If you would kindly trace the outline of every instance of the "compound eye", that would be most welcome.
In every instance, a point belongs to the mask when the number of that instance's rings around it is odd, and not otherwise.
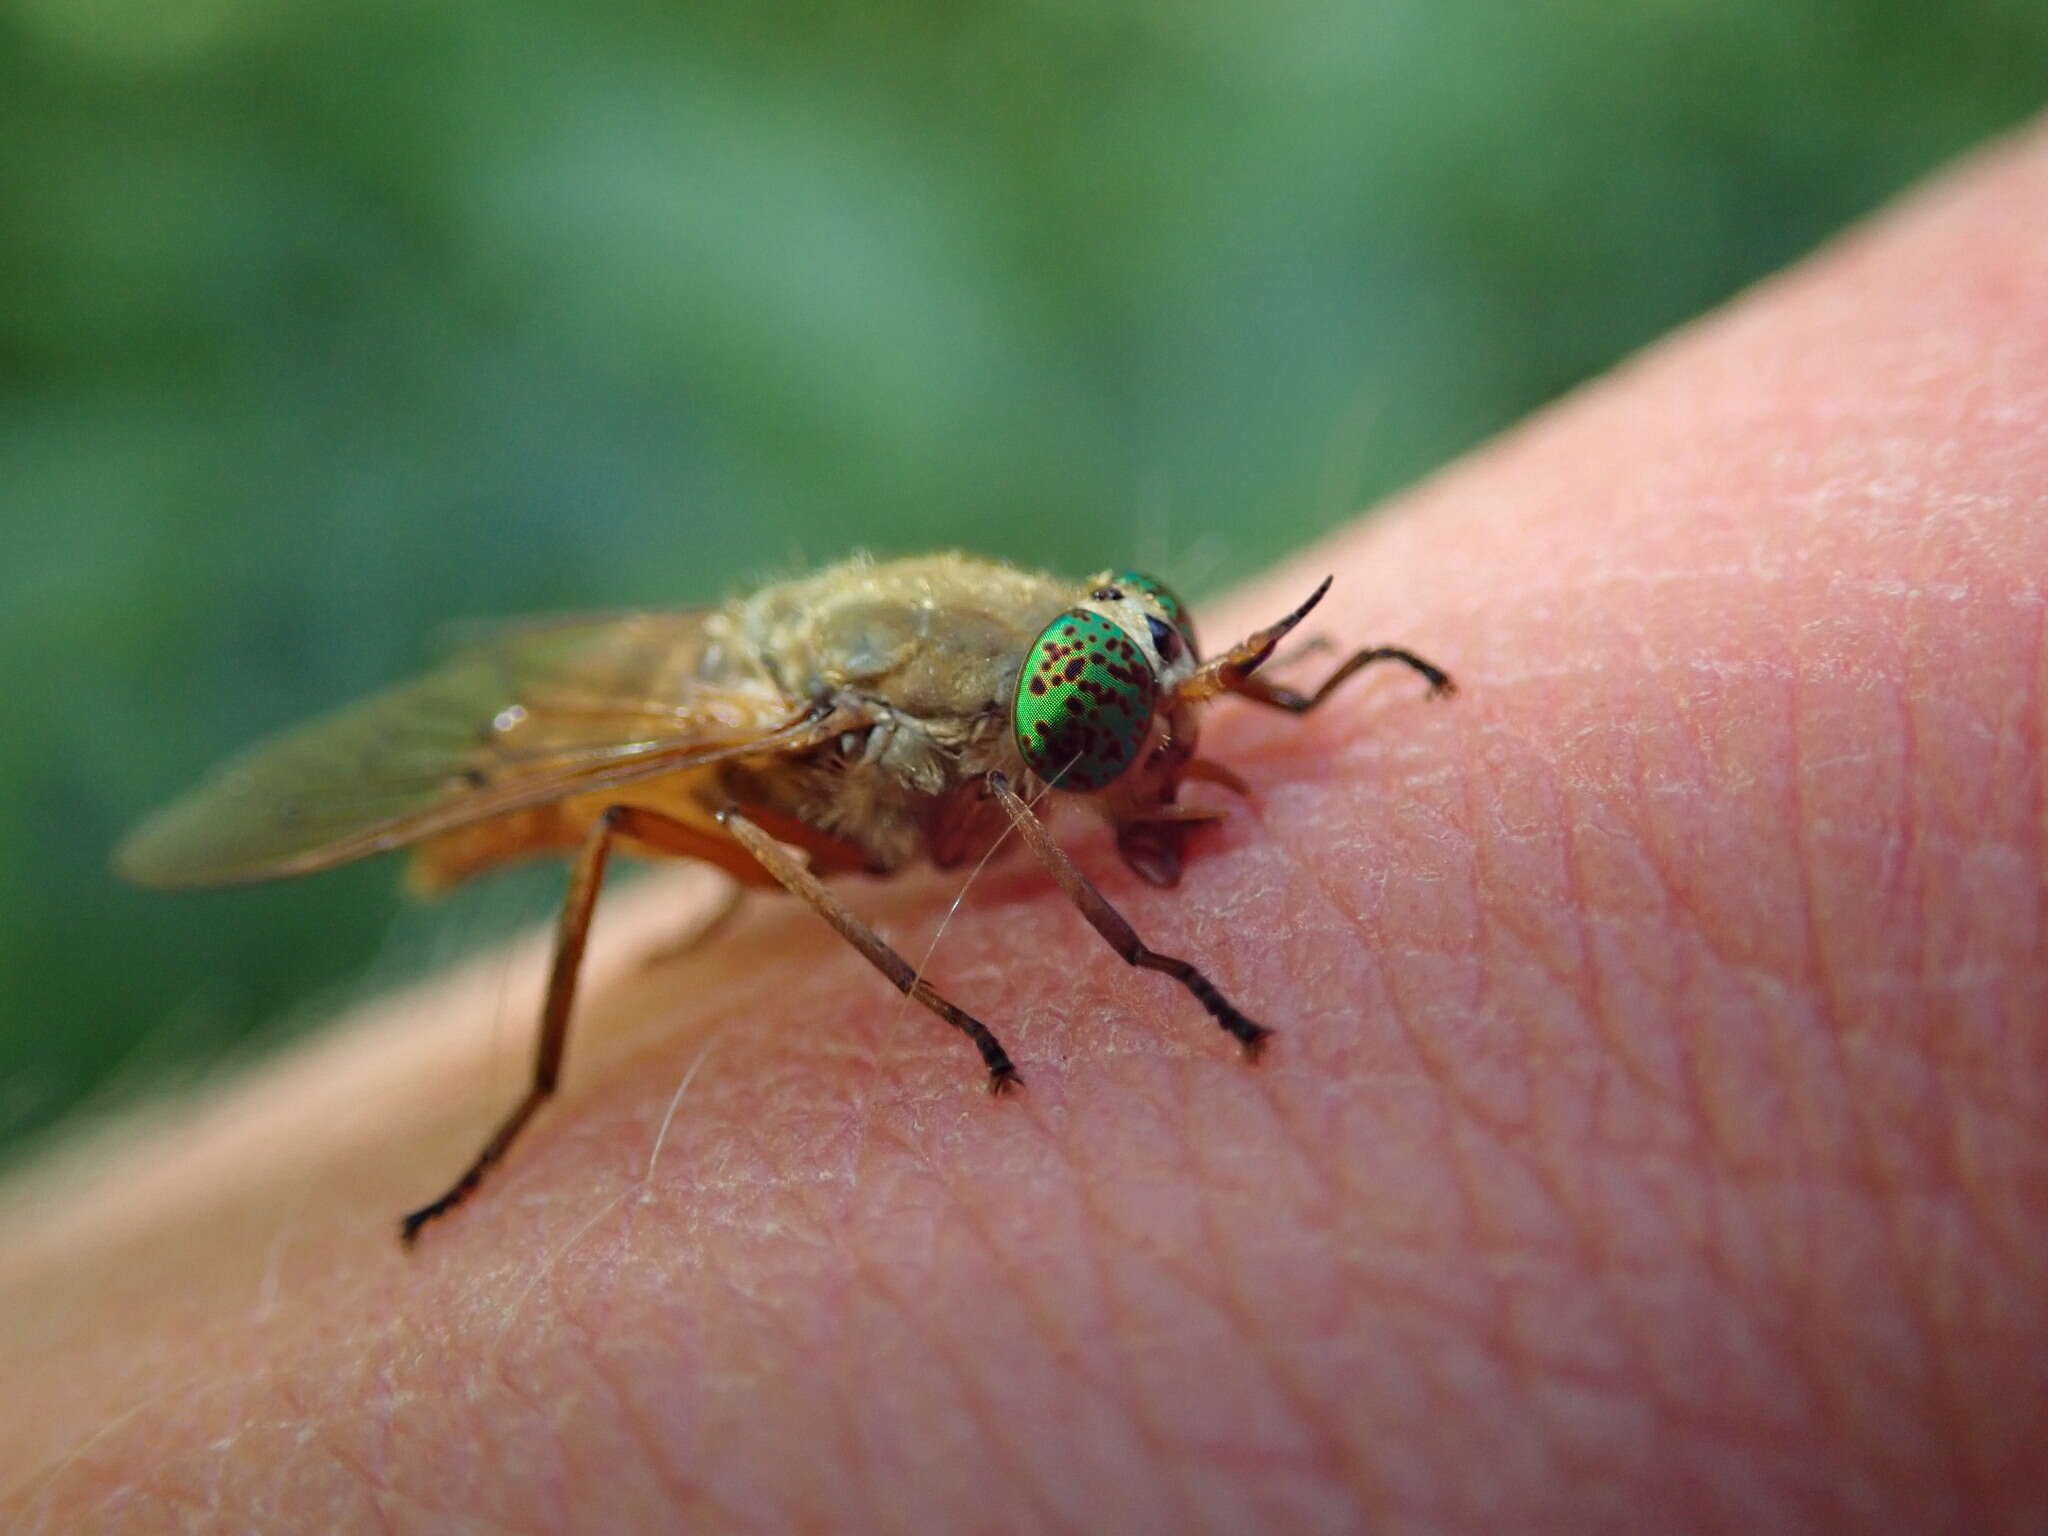
[[[1026,764],[1036,776],[1064,790],[1096,791],[1115,781],[1138,757],[1150,726],[1158,688],[1155,672],[1138,644],[1116,624],[1088,610],[1075,608],[1055,620],[1035,641],[1020,673],[1013,711],[1015,738]]]
[[[1185,606],[1175,592],[1164,583],[1142,572],[1124,571],[1115,573],[1108,579],[1118,586],[1143,592],[1157,603],[1185,642],[1191,655],[1197,651],[1193,630]],[[1170,660],[1171,654],[1162,647],[1160,654]]]
[[[1176,659],[1179,648],[1179,636],[1172,626],[1158,618],[1148,615],[1147,621],[1155,648],[1163,661],[1170,664]]]
[[[1186,623],[1186,609],[1178,597],[1165,583],[1139,572],[1127,571],[1114,574],[1110,579],[1112,584],[1142,591],[1156,601],[1174,625],[1184,627]]]

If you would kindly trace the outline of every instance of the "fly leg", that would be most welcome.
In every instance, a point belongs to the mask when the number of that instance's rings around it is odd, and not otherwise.
[[[1248,1060],[1256,1061],[1272,1031],[1243,1015],[1190,961],[1156,952],[1143,943],[1132,926],[1077,867],[1025,801],[1017,795],[1001,772],[991,772],[986,779],[990,790],[1024,841],[1097,932],[1128,964],[1169,975],[1187,989],[1224,1030],[1238,1042]]]
[[[621,837],[661,852],[703,860],[723,868],[744,883],[762,883],[760,868],[725,840],[652,811],[615,804],[594,820],[571,867],[568,889],[558,920],[556,940],[541,1014],[539,1035],[530,1087],[458,1180],[436,1199],[402,1218],[401,1241],[410,1248],[422,1227],[468,1199],[492,1165],[500,1162],[527,1122],[556,1089],[565,1050],[570,1015],[593,912],[613,843]]]
[[[990,1091],[998,1095],[1021,1085],[1022,1081],[1004,1048],[985,1025],[941,996],[885,941],[849,909],[809,869],[791,856],[779,842],[737,809],[729,807],[717,813],[721,825],[782,886],[810,906],[859,951],[900,990],[969,1037],[978,1050],[988,1070]]]
[[[1365,666],[1384,660],[1399,661],[1427,679],[1431,697],[1448,696],[1456,691],[1449,674],[1409,651],[1394,647],[1373,647],[1358,652],[1341,665],[1313,695],[1305,695],[1254,676],[1272,656],[1276,647],[1318,604],[1330,588],[1331,578],[1326,578],[1311,595],[1291,613],[1206,662],[1174,687],[1171,694],[1178,703],[1195,703],[1227,691],[1298,715],[1314,708],[1348,677]]]
[[[406,1215],[401,1222],[401,1242],[410,1248],[423,1225],[445,1214],[473,1194],[488,1169],[500,1161],[533,1114],[555,1090],[566,1044],[568,1022],[594,905],[624,807],[612,807],[601,814],[592,825],[572,866],[568,889],[558,921],[556,940],[544,1001],[532,1079],[527,1094],[501,1124],[459,1179],[438,1198]]]
[[[1421,675],[1428,682],[1430,698],[1448,697],[1456,693],[1456,685],[1447,673],[1424,659],[1402,648],[1382,646],[1361,650],[1344,662],[1311,694],[1305,694],[1270,681],[1260,674],[1248,674],[1226,684],[1228,690],[1248,699],[1298,715],[1317,707],[1340,685],[1363,667],[1382,661],[1397,661]]]

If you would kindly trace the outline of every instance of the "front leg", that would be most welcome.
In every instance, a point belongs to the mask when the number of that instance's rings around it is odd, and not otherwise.
[[[1450,696],[1456,689],[1448,674],[1411,652],[1395,647],[1374,647],[1359,651],[1338,668],[1312,696],[1265,681],[1255,676],[1280,644],[1320,602],[1330,588],[1332,578],[1326,578],[1297,608],[1276,623],[1258,631],[1196,669],[1172,688],[1172,699],[1179,704],[1192,704],[1228,692],[1299,715],[1316,707],[1349,676],[1368,665],[1381,660],[1397,660],[1421,674],[1430,684],[1430,697]]]
[[[1016,794],[1000,771],[988,774],[988,788],[1033,853],[1096,930],[1128,964],[1164,973],[1181,983],[1240,1045],[1247,1059],[1255,1062],[1272,1031],[1243,1015],[1191,962],[1155,951],[1143,943],[1132,926],[1076,866],[1024,800]]]
[[[1254,673],[1236,677],[1225,683],[1229,692],[1300,716],[1321,704],[1341,684],[1364,667],[1382,661],[1396,661],[1419,673],[1429,684],[1428,696],[1437,699],[1455,695],[1457,686],[1446,672],[1408,650],[1384,646],[1361,650],[1342,664],[1311,694],[1304,694],[1268,680],[1263,674]]]

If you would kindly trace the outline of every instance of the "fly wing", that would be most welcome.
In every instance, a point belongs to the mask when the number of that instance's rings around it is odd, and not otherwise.
[[[261,880],[321,870],[513,810],[725,758],[799,749],[827,739],[853,722],[783,692],[761,669],[727,643],[719,613],[691,612],[563,621],[508,629],[414,681],[287,732],[242,755],[138,828],[116,853],[116,868],[131,881],[158,886],[206,886]]]

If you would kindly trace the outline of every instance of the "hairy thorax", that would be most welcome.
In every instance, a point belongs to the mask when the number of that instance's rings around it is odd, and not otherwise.
[[[772,586],[729,609],[735,652],[758,659],[776,686],[791,696],[840,705],[865,721],[830,745],[794,758],[743,762],[719,774],[719,788],[735,798],[775,810],[858,847],[874,870],[897,868],[925,850],[943,864],[960,857],[985,821],[962,796],[993,768],[1024,777],[1009,727],[1009,700],[1034,637],[1072,600],[1071,586],[1042,575],[957,553],[886,562],[849,561],[798,581]]]

